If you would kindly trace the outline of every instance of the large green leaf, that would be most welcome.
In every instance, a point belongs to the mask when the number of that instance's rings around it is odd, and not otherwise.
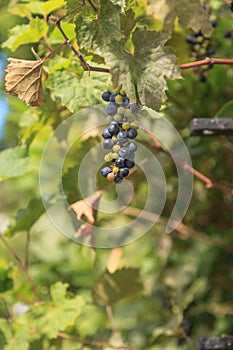
[[[37,17],[36,18],[32,18],[29,24],[25,25],[19,25],[9,30],[8,40],[3,43],[2,46],[5,47],[9,48],[10,50],[15,51],[19,46],[30,43],[36,43],[47,33],[48,27],[47,23],[42,19],[41,19]]]
[[[116,302],[124,298],[128,297],[132,297],[142,292],[142,285],[140,281],[139,269],[129,268],[123,268],[125,269],[118,270],[113,273],[107,271],[102,275],[98,279],[94,284],[92,290],[92,294],[94,302],[98,305],[102,306],[107,305],[111,305]]]
[[[120,30],[120,7],[113,5],[110,0],[100,0],[100,6],[99,15],[98,19],[94,19],[83,16],[80,15],[77,19],[76,24],[76,30],[78,42],[80,46],[88,50],[94,51],[108,44],[113,40],[119,40],[122,38],[122,34]]]
[[[18,321],[21,325],[25,325],[25,327],[30,327],[30,329],[36,329],[38,333],[34,336],[37,338],[42,336],[46,336],[50,339],[57,337],[59,332],[64,330],[68,327],[74,325],[77,318],[80,314],[84,305],[85,305],[84,299],[80,296],[76,296],[71,298],[64,294],[68,286],[67,284],[63,285],[60,281],[54,285],[51,286],[51,295],[53,299],[52,301],[43,302],[33,305],[28,313],[23,315]]]
[[[30,229],[35,222],[37,221],[44,211],[44,208],[41,200],[39,199],[32,199],[29,203],[27,207],[18,211],[15,221],[9,228],[5,233],[5,234],[9,235],[13,235],[18,232],[22,231],[26,231]]]
[[[160,107],[163,100],[166,96],[167,84],[165,78],[165,76],[171,79],[175,79],[180,77],[179,68],[172,48],[165,46],[167,38],[162,32],[149,31],[145,28],[136,28],[132,36],[132,41],[134,45],[134,53],[132,54],[126,51],[121,42],[113,41],[105,50],[105,58],[106,62],[111,69],[113,85],[116,87],[122,84],[132,102],[136,100],[137,93],[141,103],[153,109],[158,110]]]
[[[8,178],[20,176],[26,173],[31,170],[30,161],[28,155],[27,157],[26,149],[22,147],[16,147],[14,148],[9,148],[5,150],[0,153],[0,181],[1,181]]]
[[[182,27],[187,28],[193,29],[195,31],[202,30],[206,34],[211,35],[212,29],[209,20],[203,7],[200,1],[198,0],[148,0],[149,10],[154,13],[156,17],[161,19],[163,22],[165,31],[171,33],[173,29],[175,20],[176,20],[177,16]]]
[[[68,74],[65,70],[63,71],[58,71],[51,75],[47,83],[47,87],[52,91],[52,98],[56,99],[60,99],[62,105],[69,109],[72,113],[76,111],[81,108],[79,107],[94,105],[101,102],[101,97],[102,93],[106,88],[109,82],[109,75],[93,72],[92,71],[90,75],[86,72],[81,78],[72,74]]]

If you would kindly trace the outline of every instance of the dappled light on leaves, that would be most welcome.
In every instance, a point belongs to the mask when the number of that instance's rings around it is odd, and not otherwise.
[[[44,95],[42,85],[43,61],[41,60],[34,61],[9,58],[8,61],[10,62],[6,70],[6,92],[12,94],[17,94],[20,99],[26,102],[26,104],[32,106],[32,107],[39,106],[44,102]]]

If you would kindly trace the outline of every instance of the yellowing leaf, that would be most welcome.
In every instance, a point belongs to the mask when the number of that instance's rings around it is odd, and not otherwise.
[[[42,85],[43,61],[41,60],[34,61],[9,58],[8,61],[10,62],[6,70],[7,73],[5,78],[6,82],[6,92],[12,94],[17,94],[20,99],[25,101],[28,105],[33,106],[38,106],[42,104],[44,100],[44,95]]]

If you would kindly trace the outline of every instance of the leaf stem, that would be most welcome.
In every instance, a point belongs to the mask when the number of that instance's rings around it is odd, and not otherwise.
[[[27,279],[33,293],[36,301],[40,301],[40,298],[36,290],[35,284],[34,283],[29,273],[26,265],[24,261],[22,261],[18,254],[15,251],[3,236],[4,235],[0,234],[0,239],[6,247],[10,253],[11,253],[22,269]]]

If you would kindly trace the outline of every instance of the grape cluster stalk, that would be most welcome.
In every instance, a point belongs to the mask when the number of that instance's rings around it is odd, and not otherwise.
[[[133,141],[137,136],[138,132],[137,131],[139,123],[139,118],[141,107],[137,104],[131,103],[124,90],[121,89],[119,93],[114,93],[107,91],[102,94],[102,98],[105,102],[109,102],[105,109],[106,115],[106,121],[108,124],[102,131],[103,142],[102,145],[104,149],[108,151],[104,158],[107,166],[101,169],[102,176],[106,177],[108,181],[113,181],[117,184],[121,183],[125,177],[129,176],[129,169],[135,166],[135,152],[137,149],[137,144]]]

